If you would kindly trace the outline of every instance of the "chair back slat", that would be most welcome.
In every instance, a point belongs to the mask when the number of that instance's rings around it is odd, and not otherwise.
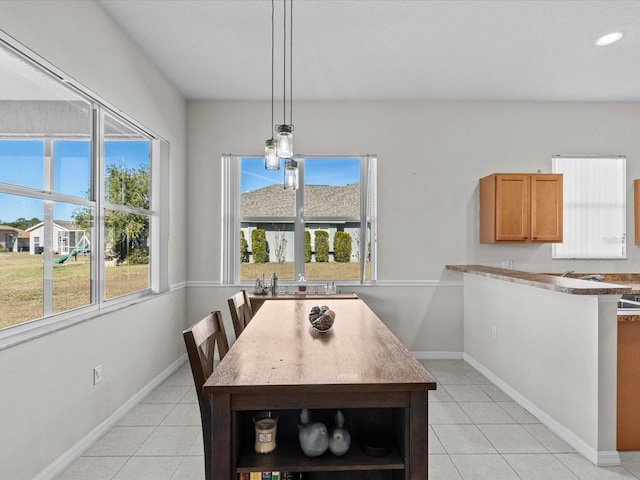
[[[251,320],[253,316],[253,311],[249,300],[245,290],[241,290],[228,299],[229,308],[233,322],[234,330],[236,338],[238,338],[244,329]]]
[[[197,394],[201,416],[203,435],[205,462],[206,478],[211,478],[211,456],[212,452],[210,443],[211,437],[211,412],[209,400],[204,397],[202,391],[203,386],[209,376],[213,373],[215,366],[215,356],[216,346],[221,361],[228,351],[229,346],[221,313],[218,309],[182,333],[183,335]]]

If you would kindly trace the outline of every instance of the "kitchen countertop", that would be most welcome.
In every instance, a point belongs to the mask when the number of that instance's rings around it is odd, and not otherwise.
[[[479,265],[447,265],[446,268],[450,270],[487,277],[559,292],[578,295],[606,295],[610,294],[619,295],[626,294],[634,292],[634,286],[603,282],[584,280],[557,275],[542,273],[536,273]]]

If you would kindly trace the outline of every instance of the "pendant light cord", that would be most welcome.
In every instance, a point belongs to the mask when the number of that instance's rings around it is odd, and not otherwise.
[[[290,100],[289,104],[290,108],[290,123],[293,128],[292,109],[292,95],[293,75],[292,71],[293,71],[292,67],[293,61],[293,50],[292,52],[293,44],[293,0],[290,0],[290,60],[290,88],[289,86],[290,94]]]
[[[286,0],[283,0],[283,10],[284,14],[283,21],[284,19],[283,28],[283,124],[287,125],[286,118],[286,69],[287,65],[286,60],[286,22],[287,18],[286,13]]]
[[[275,9],[274,4],[275,0],[271,0],[271,123],[270,127],[271,135],[271,139],[273,139],[274,119],[274,41]]]

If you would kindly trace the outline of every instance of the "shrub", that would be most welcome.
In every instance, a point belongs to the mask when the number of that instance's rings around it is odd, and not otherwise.
[[[311,261],[311,235],[309,231],[305,230],[304,236],[305,248],[305,263],[310,263]]]
[[[352,244],[351,235],[346,232],[336,232],[334,236],[334,260],[337,262],[344,262],[342,263],[350,262],[351,253],[352,249]]]
[[[127,264],[134,265],[149,264],[149,246],[140,246],[130,249],[126,257]]]
[[[239,232],[241,233],[240,240],[240,259],[241,263],[247,263],[249,260],[248,247],[248,243],[245,237],[244,231],[242,230]]]
[[[325,231],[319,230],[315,232],[315,258],[316,262],[329,262],[329,233]]]
[[[252,250],[253,256],[253,261],[256,263],[268,263],[269,261],[266,238],[266,234],[264,229],[254,229],[251,233]]]

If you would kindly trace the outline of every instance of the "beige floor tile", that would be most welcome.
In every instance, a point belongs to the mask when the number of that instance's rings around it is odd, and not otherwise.
[[[174,404],[144,404],[140,403],[133,407],[129,413],[122,418],[118,425],[121,426],[157,426],[164,420],[174,407]]]
[[[177,470],[182,460],[182,457],[131,457],[130,459],[112,480],[170,480],[173,475]]]
[[[576,475],[551,454],[528,454],[510,454],[502,455],[505,459],[516,472],[522,480],[576,480]]]
[[[476,385],[446,385],[445,387],[450,396],[457,402],[491,402],[492,400],[489,396]]]
[[[454,401],[446,390],[443,385],[437,385],[437,389],[429,391],[428,396],[428,402],[452,402]]]
[[[463,373],[458,371],[433,371],[435,372],[430,372],[435,379],[438,384],[445,385],[472,385],[474,384],[473,380]]]
[[[485,393],[493,400],[497,402],[511,402],[514,400],[499,388],[492,384],[478,385],[478,387]]]
[[[523,427],[530,433],[551,453],[574,453],[575,449],[568,444],[554,433],[547,427],[540,423],[535,424],[522,424]]]
[[[620,454],[622,465],[625,469],[634,475],[640,478],[640,451],[636,451],[632,452],[619,452]]]
[[[498,453],[487,439],[475,425],[432,425],[434,431],[447,453],[451,454]]]
[[[191,387],[185,386],[159,386],[140,402],[145,404],[150,403],[154,404],[167,403],[173,404],[177,403],[190,391]]]
[[[501,453],[550,453],[533,436],[520,425],[478,425],[478,427],[496,449]]]
[[[429,455],[436,454],[445,454],[446,452],[444,448],[437,437],[431,426],[429,426],[428,439],[428,451]]]
[[[429,480],[463,480],[453,463],[448,455],[430,454],[428,460]]]
[[[91,446],[84,454],[84,456],[132,456],[140,446],[144,443],[154,430],[154,427],[142,427],[116,426],[111,429]]]
[[[161,386],[185,386],[190,387],[194,385],[193,375],[190,368],[181,368],[175,372],[168,378],[163,382]]]
[[[520,480],[516,473],[501,455],[494,454],[482,455],[474,454],[476,455],[451,455],[451,459],[464,480]]]
[[[513,424],[517,423],[515,419],[508,414],[507,412],[494,402],[459,402],[459,406],[471,420],[475,424]]]
[[[198,400],[197,395],[195,388],[196,387],[191,387],[184,396],[180,399],[178,403],[182,403],[183,404],[185,403],[198,404]]]
[[[169,425],[196,426],[200,426],[202,421],[201,420],[199,405],[197,404],[188,403],[184,404],[177,404],[164,419],[161,424],[164,426]]]
[[[205,480],[204,461],[204,456],[199,457],[184,457],[177,470],[171,478],[171,480]]]
[[[204,456],[204,447],[202,431],[200,430],[189,449],[186,455],[189,456]]]
[[[574,454],[554,454],[555,457],[572,471],[581,480],[636,480],[636,477],[622,467],[599,467],[590,462],[580,454],[576,453]]]
[[[521,406],[514,402],[496,402],[519,423],[540,423],[540,421],[533,415]]]
[[[195,426],[159,426],[154,431],[135,453],[135,456],[185,456],[193,443],[196,437],[201,431],[199,427]]]
[[[429,424],[433,425],[448,424],[469,424],[473,423],[458,404],[454,402],[440,402],[438,403],[431,403],[428,410],[429,420]]]
[[[65,470],[57,479],[60,480],[111,480],[129,459],[129,457],[80,457]]]

